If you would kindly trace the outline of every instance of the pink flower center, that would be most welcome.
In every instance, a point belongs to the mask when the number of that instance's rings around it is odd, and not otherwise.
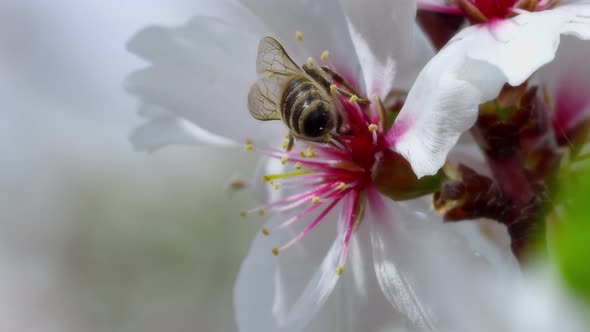
[[[523,11],[541,11],[549,9],[559,3],[559,0],[448,0],[449,5],[448,9],[455,9],[459,11],[457,14],[465,16],[472,24],[488,22],[496,22],[513,16]],[[424,9],[442,12],[442,10],[435,8],[430,8],[422,6]]]
[[[489,19],[494,18],[504,18],[511,13],[513,8],[518,1],[516,0],[469,0],[485,17]]]
[[[287,170],[279,174],[270,174],[263,176],[263,181],[268,183],[276,189],[286,189],[290,194],[279,200],[251,210],[242,212],[243,217],[257,211],[260,215],[276,212],[284,212],[297,209],[301,211],[279,224],[262,230],[263,235],[270,235],[275,231],[305,220],[310,220],[308,224],[288,242],[272,250],[275,255],[296,243],[308,234],[341,202],[340,224],[344,241],[336,273],[342,273],[348,245],[354,230],[361,220],[366,199],[364,192],[372,185],[372,170],[381,153],[389,148],[384,133],[384,116],[380,101],[376,100],[370,105],[364,104],[338,96],[341,107],[342,123],[331,135],[333,139],[329,143],[323,144],[298,140],[301,150],[260,149],[264,154],[280,160]],[[246,150],[253,149],[251,143],[247,143]]]

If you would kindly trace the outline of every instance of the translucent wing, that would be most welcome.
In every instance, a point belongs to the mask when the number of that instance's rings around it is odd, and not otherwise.
[[[248,108],[251,115],[256,119],[265,121],[268,120],[280,120],[281,116],[279,108],[280,98],[285,85],[293,75],[301,74],[301,70],[288,55],[278,41],[271,37],[265,37],[260,42],[257,57],[257,72],[260,77],[258,81],[251,87],[248,97]]]
[[[264,37],[260,42],[257,55],[257,72],[260,76],[266,74],[266,77],[271,77],[276,75],[283,76],[290,76],[301,72],[301,70],[288,55],[278,41],[271,37]]]
[[[255,119],[264,121],[271,120],[277,120],[281,119],[281,116],[277,106],[278,101],[280,97],[280,91],[281,81],[273,78],[261,78],[250,89],[248,96],[248,108],[250,113]]]

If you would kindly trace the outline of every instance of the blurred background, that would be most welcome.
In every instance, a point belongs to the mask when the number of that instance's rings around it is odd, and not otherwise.
[[[36,332],[233,331],[232,287],[241,261],[259,225],[252,219],[239,218],[239,211],[257,205],[247,193],[230,193],[225,189],[231,178],[253,174],[257,157],[239,150],[185,147],[167,148],[152,154],[135,151],[127,139],[131,130],[141,122],[136,113],[137,101],[123,91],[122,82],[128,73],[145,65],[125,50],[125,43],[138,30],[150,24],[179,25],[195,14],[214,14],[224,11],[217,2],[204,0],[127,0],[119,3],[94,0],[1,0],[0,5],[0,98],[3,108],[0,123],[0,331]],[[557,235],[556,247],[562,274],[577,295],[590,301],[590,265],[586,263],[590,254],[588,212],[574,209],[567,216],[573,226]],[[581,207],[586,207],[590,175],[589,171],[583,178],[575,177],[576,185],[564,193]]]
[[[125,51],[125,43],[136,31],[149,24],[180,24],[196,13],[215,13],[219,8],[200,0],[129,0],[122,2],[90,0],[21,1],[3,0],[0,4],[0,94],[3,109],[0,128],[0,331],[232,331],[234,327],[231,294],[234,279],[258,224],[238,217],[239,211],[255,204],[247,195],[227,192],[224,187],[232,176],[251,174],[255,166],[255,157],[234,151],[183,147],[165,149],[152,154],[134,151],[128,140],[129,132],[141,122],[135,111],[136,101],[122,90],[122,81],[129,72],[142,66],[142,61]]]

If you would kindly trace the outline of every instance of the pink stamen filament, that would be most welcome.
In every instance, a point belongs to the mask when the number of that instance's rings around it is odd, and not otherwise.
[[[282,212],[287,211],[305,204],[309,203],[313,197],[317,197],[316,196],[321,198],[324,194],[334,189],[334,186],[326,185],[324,186],[323,186],[318,189],[313,190],[311,194],[308,195],[293,203],[286,206],[275,208],[273,210]]]
[[[335,199],[308,225],[298,234],[292,239],[281,247],[280,246],[279,251],[281,251],[288,248],[299,241],[313,229],[314,229],[319,222],[323,219],[344,196],[344,194],[341,198]]]
[[[251,210],[255,211],[260,209],[271,210],[276,207],[280,205],[281,205],[295,201],[304,200],[308,199],[313,196],[315,192],[320,189],[315,188],[302,193],[292,195],[277,201],[273,202],[272,203],[260,206]]]
[[[353,195],[351,199],[352,201],[349,212],[344,215],[349,217],[345,224],[345,234],[339,260],[338,266],[343,267],[346,259],[347,250],[351,237],[353,231],[355,226],[355,222],[357,218],[356,214],[358,213],[359,195],[359,191],[353,191],[351,195]]]
[[[296,215],[284,221],[278,225],[274,227],[271,228],[271,231],[284,228],[291,225],[295,222],[301,219],[317,209],[322,206],[321,202],[320,204],[314,204],[310,206],[303,211]]]
[[[289,219],[273,229],[279,228],[283,228],[289,225],[305,216],[313,211],[322,205],[327,201],[333,199],[333,201],[338,201],[348,193],[351,189],[340,190],[333,188],[335,189],[328,194],[323,197],[320,197],[320,201],[316,204],[314,204],[296,216]]]

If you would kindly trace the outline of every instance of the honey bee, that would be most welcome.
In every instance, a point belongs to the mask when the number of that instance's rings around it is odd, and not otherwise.
[[[289,56],[279,42],[271,37],[265,37],[260,42],[257,55],[257,72],[259,79],[250,89],[248,97],[248,108],[250,113],[255,119],[263,121],[274,120],[281,120],[289,129],[289,143],[286,150],[291,150],[294,143],[294,138],[305,140],[325,143],[331,140],[330,131],[339,127],[341,122],[340,107],[336,98],[331,94],[337,92],[349,97],[357,95],[351,85],[346,82],[342,77],[325,66],[317,68],[308,63],[299,68]],[[369,104],[368,99],[358,98],[359,103]]]

